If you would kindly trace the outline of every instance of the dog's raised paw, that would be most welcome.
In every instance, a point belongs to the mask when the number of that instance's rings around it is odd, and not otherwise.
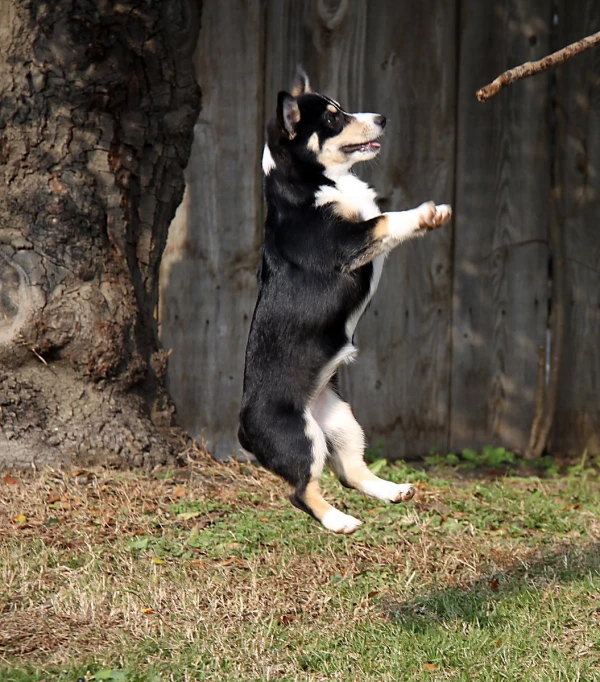
[[[432,201],[422,204],[419,208],[419,226],[422,228],[431,229],[435,229],[443,225],[449,221],[452,215],[452,210],[450,205],[446,204],[437,205]]]
[[[423,228],[432,227],[435,218],[436,212],[436,206],[433,201],[429,201],[422,204],[417,208],[418,213],[419,227]]]
[[[452,209],[450,205],[446,204],[436,205],[436,212],[434,218],[434,224],[431,226],[434,228],[441,226],[445,224],[451,219],[452,215]]]
[[[322,525],[329,530],[339,534],[352,534],[362,523],[361,521],[349,515],[343,513],[336,509],[329,510],[331,511],[326,512],[321,521]]]

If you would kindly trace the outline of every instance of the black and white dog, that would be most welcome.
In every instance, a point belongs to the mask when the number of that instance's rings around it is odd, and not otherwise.
[[[378,113],[346,113],[337,102],[311,91],[306,74],[299,70],[292,94],[279,92],[276,116],[269,124],[262,162],[268,211],[259,273],[259,293],[248,339],[239,434],[241,447],[254,454],[260,463],[295,486],[292,502],[336,533],[352,533],[362,522],[334,508],[322,497],[318,481],[328,460],[342,484],[384,501],[399,502],[411,499],[415,491],[411,484],[397,484],[377,478],[363,461],[365,438],[349,404],[340,397],[335,374],[340,366],[355,359],[354,331],[377,287],[386,254],[403,241],[443,225],[451,218],[451,206],[429,202],[409,211],[381,213],[376,204],[376,192],[350,172],[354,163],[375,158],[387,119]]]

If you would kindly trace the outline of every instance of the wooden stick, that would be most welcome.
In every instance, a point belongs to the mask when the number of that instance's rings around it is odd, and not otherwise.
[[[517,81],[542,72],[564,62],[582,52],[600,43],[600,31],[551,54],[538,61],[525,63],[507,71],[498,76],[493,82],[487,85],[476,92],[477,99],[481,102],[484,102],[497,94],[505,87]]]

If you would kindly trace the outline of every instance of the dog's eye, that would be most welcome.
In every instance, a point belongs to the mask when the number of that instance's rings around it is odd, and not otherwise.
[[[324,116],[327,124],[334,124],[337,118],[337,112],[333,113],[329,111],[326,111]]]

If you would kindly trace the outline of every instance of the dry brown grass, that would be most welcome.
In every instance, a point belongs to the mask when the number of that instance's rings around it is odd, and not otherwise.
[[[492,594],[499,587],[492,582],[534,567],[548,552],[543,550],[543,533],[531,532],[527,542],[506,536],[502,528],[476,529],[468,514],[450,506],[449,495],[473,497],[468,484],[456,480],[450,489],[418,481],[419,492],[412,506],[402,509],[363,502],[329,483],[329,497],[361,505],[366,531],[351,538],[332,536],[289,506],[281,482],[261,469],[238,463],[220,465],[196,452],[186,468],[171,473],[168,478],[102,470],[14,474],[0,484],[0,653],[6,662],[45,666],[106,659],[119,662],[119,653],[139,646],[143,660],[151,666],[210,655],[212,667],[227,666],[233,679],[289,679],[294,669],[301,679],[348,679],[342,669],[323,675],[316,670],[304,676],[297,669],[298,650],[314,645],[315,632],[334,633],[341,643],[365,625],[384,628],[405,614],[407,608],[424,595],[482,585]],[[169,538],[181,543],[221,524],[216,547],[186,547],[187,556],[149,551],[132,552],[127,545],[138,538]],[[246,517],[255,525],[272,524],[269,542],[244,542],[235,531]],[[580,508],[577,528],[585,528],[586,544],[600,536],[598,519]],[[174,513],[172,505],[207,500],[206,510],[190,519]],[[555,551],[571,557],[566,534],[556,544]],[[460,532],[441,532],[449,518],[460,524]],[[528,483],[506,480],[505,486],[522,493]],[[191,680],[178,663],[181,674],[171,679]],[[548,484],[548,495],[558,495],[552,484]],[[234,518],[228,540],[227,518]],[[571,537],[574,542],[582,532],[576,529]]]

